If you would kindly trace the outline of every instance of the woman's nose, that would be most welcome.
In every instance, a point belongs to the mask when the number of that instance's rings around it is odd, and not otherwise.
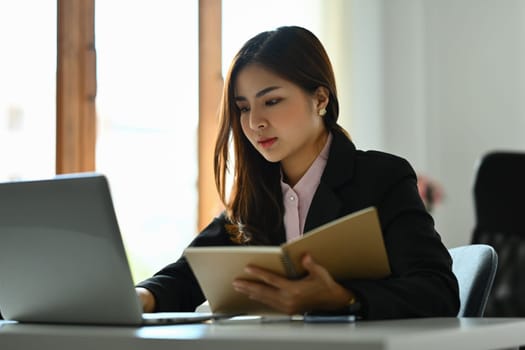
[[[266,128],[268,124],[266,120],[262,114],[252,109],[250,115],[250,128],[255,131],[260,130]]]

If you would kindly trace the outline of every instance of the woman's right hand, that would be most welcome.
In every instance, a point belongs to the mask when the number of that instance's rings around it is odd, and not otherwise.
[[[143,312],[149,313],[154,312],[155,308],[155,298],[154,296],[148,289],[140,287],[136,287],[135,290],[141,302],[143,310]]]

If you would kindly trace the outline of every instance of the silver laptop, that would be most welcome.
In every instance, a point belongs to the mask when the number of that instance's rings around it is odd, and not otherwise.
[[[107,179],[104,175],[92,173],[82,173],[60,176],[45,180],[0,183],[0,312],[4,318],[21,322],[121,325],[137,325],[199,322],[216,317],[210,313],[171,313],[143,314],[134,286],[113,206]]]

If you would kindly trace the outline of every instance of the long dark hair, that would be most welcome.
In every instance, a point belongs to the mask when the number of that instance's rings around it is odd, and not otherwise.
[[[346,133],[337,123],[339,110],[334,73],[328,56],[323,46],[316,36],[306,29],[294,25],[260,33],[246,42],[233,59],[225,80],[219,115],[220,121],[214,156],[215,182],[221,198],[226,208],[226,214],[231,224],[227,228],[233,241],[237,243],[264,244],[278,241],[278,236],[283,230],[283,218],[284,210],[280,185],[280,164],[267,162],[245,137],[240,124],[240,112],[234,100],[234,86],[239,72],[248,65],[256,63],[304,89],[306,92],[313,93],[321,85],[329,90],[329,101],[326,114],[323,118],[326,129],[332,132]],[[226,200],[226,176],[229,164],[229,144],[233,139],[235,166],[230,197]]]

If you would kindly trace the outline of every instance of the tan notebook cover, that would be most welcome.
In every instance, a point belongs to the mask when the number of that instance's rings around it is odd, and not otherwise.
[[[307,233],[303,237],[279,246],[232,246],[210,247],[187,247],[184,253],[214,313],[272,314],[277,312],[233,290],[232,283],[236,278],[250,278],[243,270],[246,265],[250,264],[259,266],[291,278],[301,277],[305,272],[300,263],[301,256],[309,252],[315,260],[327,269],[336,280],[356,278],[377,279],[385,277],[391,273],[376,209],[371,207],[348,215],[321,226]]]

